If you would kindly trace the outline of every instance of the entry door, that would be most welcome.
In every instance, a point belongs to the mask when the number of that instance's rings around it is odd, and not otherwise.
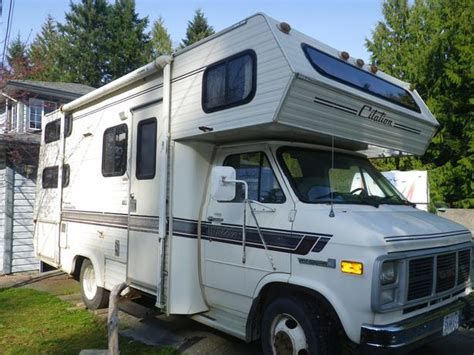
[[[61,213],[61,195],[59,189],[59,171],[61,151],[60,142],[60,126],[61,114],[58,112],[49,116],[43,118],[45,124],[42,136],[42,143],[40,149],[38,172],[34,213],[34,217],[36,224],[34,231],[34,242],[36,254],[53,266],[58,266],[60,262],[59,233]]]
[[[128,258],[127,281],[136,287],[153,293],[157,292],[158,278],[161,273],[161,248],[159,244],[158,231],[159,187],[158,181],[159,171],[158,147],[161,137],[162,127],[160,127],[159,116],[161,112],[161,103],[154,104],[132,111],[132,127],[130,183],[129,210],[129,224]]]
[[[272,273],[289,273],[292,244],[291,230],[293,225],[288,216],[294,208],[294,204],[284,185],[271,153],[265,146],[256,145],[243,148],[223,149],[217,155],[216,165],[233,166],[236,171],[237,179],[247,181],[249,198],[261,203],[253,206],[263,237],[268,249],[266,250],[257,231],[255,222],[251,215],[250,209],[247,205],[247,221],[245,251],[245,260],[243,260],[244,254],[242,231],[243,217],[243,186],[236,186],[236,198],[230,202],[221,202],[210,199],[206,216],[208,220],[203,226],[202,235],[205,244],[204,279],[208,301],[212,306],[247,313],[257,284],[262,278]]]

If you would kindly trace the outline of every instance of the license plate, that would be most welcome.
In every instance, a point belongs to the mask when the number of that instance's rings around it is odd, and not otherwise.
[[[452,313],[445,316],[444,315],[443,324],[443,330],[442,335],[445,336],[453,332],[459,328],[460,315],[459,311]]]

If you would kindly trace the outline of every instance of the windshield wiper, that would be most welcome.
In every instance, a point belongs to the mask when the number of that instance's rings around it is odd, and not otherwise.
[[[414,207],[416,207],[416,204],[406,200],[400,199],[392,202],[398,202],[393,204],[400,205],[406,205]],[[377,202],[380,204],[387,204],[386,202],[391,199],[398,196],[392,195],[391,196],[387,196],[382,198]]]

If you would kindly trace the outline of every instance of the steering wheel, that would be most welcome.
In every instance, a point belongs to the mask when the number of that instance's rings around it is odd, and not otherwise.
[[[352,194],[352,195],[359,191],[361,192],[365,192],[365,189],[360,187],[361,188],[357,188],[351,191],[350,190],[350,194]]]

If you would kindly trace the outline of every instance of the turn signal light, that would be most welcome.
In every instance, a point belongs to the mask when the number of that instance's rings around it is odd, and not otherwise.
[[[341,271],[345,273],[360,275],[364,274],[363,273],[363,264],[359,262],[351,261],[347,261],[343,260],[342,262],[341,260]]]

